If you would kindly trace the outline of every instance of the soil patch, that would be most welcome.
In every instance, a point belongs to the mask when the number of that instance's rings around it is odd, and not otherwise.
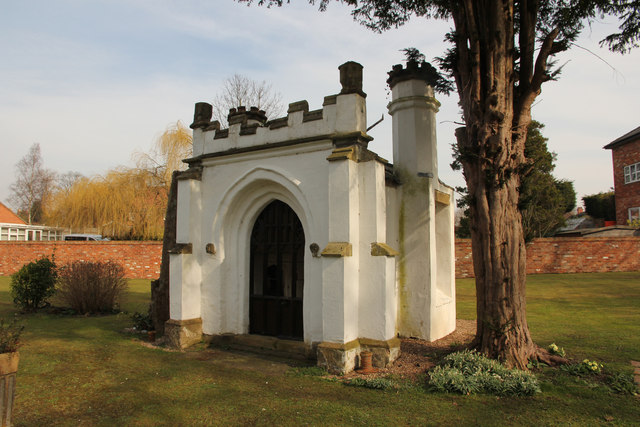
[[[392,375],[398,378],[407,379],[413,381],[419,380],[428,370],[434,366],[434,361],[451,352],[463,349],[471,342],[475,335],[476,331],[476,321],[458,319],[456,323],[456,330],[452,333],[438,340],[431,342],[415,338],[403,338],[401,341],[401,353],[398,359],[392,364],[385,368],[379,369],[377,373],[369,374],[360,374],[354,371],[342,377],[343,378],[365,377],[370,378],[383,377]]]

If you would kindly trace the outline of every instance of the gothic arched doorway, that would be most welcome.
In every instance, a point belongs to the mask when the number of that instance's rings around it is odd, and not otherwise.
[[[265,207],[258,217],[251,233],[250,266],[250,294],[249,333],[254,334],[275,336],[287,339],[303,339],[303,312],[302,308],[304,277],[304,253],[305,239],[303,227],[295,212],[284,202],[276,200]]]

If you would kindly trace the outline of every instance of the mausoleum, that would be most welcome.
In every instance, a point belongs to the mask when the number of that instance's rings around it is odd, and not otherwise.
[[[361,351],[372,351],[374,366],[385,366],[399,356],[401,336],[435,340],[455,330],[454,233],[454,190],[438,179],[436,119],[439,104],[427,82],[427,72],[416,62],[394,66],[387,81],[393,93],[388,108],[392,117],[393,165],[368,149],[366,97],[362,87],[362,66],[352,61],[339,66],[341,89],[338,94],[325,97],[322,108],[310,111],[307,100],[289,104],[287,117],[268,120],[262,110],[240,107],[229,112],[229,129],[222,129],[217,121],[212,122],[212,105],[196,103],[193,130],[193,156],[185,160],[190,168],[178,177],[177,242],[170,255],[170,316],[165,332],[173,345],[184,348],[204,338],[317,358],[318,365],[343,374],[358,367]]]

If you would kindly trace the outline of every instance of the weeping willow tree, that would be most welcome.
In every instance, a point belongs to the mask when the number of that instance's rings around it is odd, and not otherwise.
[[[161,239],[164,231],[164,219],[170,185],[173,171],[183,169],[182,159],[190,157],[192,149],[191,131],[179,121],[167,128],[148,153],[134,153],[137,168],[121,168],[110,171],[103,176],[96,176],[92,178],[79,177],[71,185],[57,191],[50,199],[47,208],[47,223],[84,232],[93,231],[112,238],[136,240],[151,239]]]
[[[163,185],[168,190],[171,183],[172,175],[173,171],[186,169],[186,165],[181,160],[191,156],[192,150],[192,132],[181,121],[177,121],[175,124],[171,124],[157,140],[149,153],[134,153],[134,158],[138,168],[149,172],[158,180],[158,184]]]
[[[104,176],[79,179],[66,193],[61,192],[54,195],[48,208],[48,223],[80,231],[96,231],[103,235],[118,239],[157,239],[162,238],[164,213],[167,199],[167,190],[156,178],[150,171],[142,169],[122,169],[110,171]]]

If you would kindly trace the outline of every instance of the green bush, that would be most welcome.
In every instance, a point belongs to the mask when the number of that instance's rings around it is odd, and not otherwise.
[[[433,390],[443,392],[465,394],[486,393],[501,396],[530,396],[540,391],[538,381],[533,374],[515,369],[508,369],[497,361],[489,359],[474,351],[465,350],[461,352],[453,353],[445,357],[439,366],[429,372],[429,387]]]
[[[20,344],[20,336],[25,326],[18,324],[18,319],[14,318],[12,322],[5,325],[4,319],[0,319],[0,353],[16,352]]]
[[[59,276],[58,289],[58,295],[68,306],[82,314],[112,312],[116,306],[127,287],[127,282],[124,276],[124,270],[121,265],[111,261],[105,262],[93,262],[75,261],[61,268]]]
[[[149,331],[154,330],[153,322],[149,313],[144,313],[136,312],[131,315],[131,317],[134,323],[134,328],[139,331],[143,331],[144,330]]]
[[[34,311],[48,305],[48,299],[54,295],[55,291],[55,285],[57,278],[57,271],[55,261],[45,256],[44,257],[25,265],[16,273],[11,276],[11,295],[15,304],[26,311]]]
[[[584,196],[583,201],[585,206],[585,210],[587,214],[595,218],[600,218],[608,221],[616,220],[615,199],[615,192],[605,192],[596,194]]]

